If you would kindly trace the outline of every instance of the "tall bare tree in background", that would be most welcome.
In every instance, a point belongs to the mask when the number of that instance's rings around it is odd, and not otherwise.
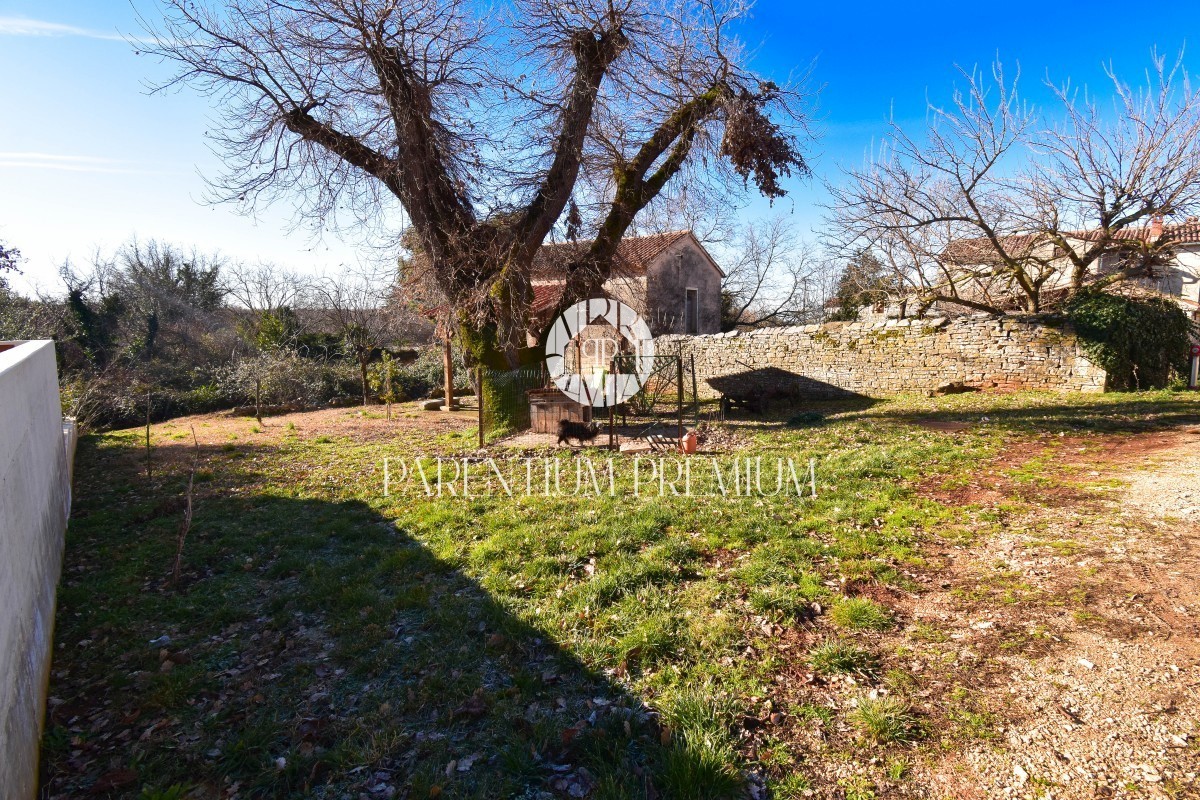
[[[1134,90],[1109,69],[1111,105],[1067,83],[1049,86],[1057,103],[1047,114],[1025,105],[1016,85],[997,64],[989,76],[964,72],[965,88],[955,92],[949,107],[930,106],[931,126],[913,135],[893,122],[877,159],[847,173],[845,183],[830,187],[834,198],[827,223],[834,244],[846,252],[869,252],[892,271],[920,311],[939,301],[994,313],[1016,305],[1026,311],[1042,311],[1050,298],[1060,302],[1088,285],[1101,286],[1149,274],[1170,255],[1171,235],[1147,224],[1159,217],[1181,220],[1200,209],[1200,92],[1192,87],[1179,59],[1171,64],[1155,54],[1146,86]]]
[[[286,195],[299,198],[301,215],[318,226],[335,224],[338,216],[388,225],[385,213],[399,203],[412,227],[414,248],[454,310],[465,342],[476,358],[490,364],[517,364],[532,298],[530,268],[536,252],[552,233],[592,241],[571,267],[566,302],[592,294],[609,275],[619,240],[672,181],[695,174],[724,187],[752,184],[768,198],[783,196],[785,176],[808,172],[795,131],[804,120],[796,90],[753,75],[730,28],[750,10],[745,0],[515,0],[499,9],[469,0],[232,0],[222,3],[165,0],[162,23],[144,23],[150,39],[143,49],[180,67],[164,88],[185,83],[215,98],[224,114],[214,142],[229,169],[211,182],[217,198],[251,205]]]
[[[343,342],[345,355],[355,361],[359,367],[363,404],[369,403],[369,388],[368,369],[371,362],[385,348],[400,340],[410,337],[428,325],[412,311],[390,302],[394,293],[395,276],[378,270],[363,269],[346,271],[335,277],[328,276],[313,282],[311,296],[312,311],[322,320],[324,327],[340,336]]]
[[[225,269],[224,284],[229,297],[245,309],[256,312],[270,312],[294,307],[302,302],[308,286],[308,279],[298,273],[271,263],[260,262],[255,264],[234,264]]]
[[[746,224],[724,239],[727,243],[726,278],[722,287],[722,330],[732,330],[739,327],[811,323],[820,320],[827,294],[828,269],[811,245],[801,241],[785,216],[777,215]]]
[[[199,339],[219,326],[211,314],[222,306],[225,293],[221,270],[228,264],[222,256],[151,239],[144,241],[133,238],[110,255],[96,251],[86,266],[77,268],[67,261],[59,270],[68,290],[68,302],[82,311],[80,303],[84,294],[92,292],[114,317],[122,316],[123,348],[151,361],[158,355],[163,335],[169,337],[177,348],[194,347]]]

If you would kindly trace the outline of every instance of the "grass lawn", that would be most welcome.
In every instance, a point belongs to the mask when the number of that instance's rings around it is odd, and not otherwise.
[[[744,497],[429,497],[414,491],[382,495],[383,458],[473,455],[474,428],[468,420],[430,425],[427,416],[401,413],[394,423],[338,410],[264,420],[208,416],[154,426],[154,477],[145,478],[142,430],[86,437],[77,455],[76,493],[58,609],[49,716],[43,751],[44,796],[221,797],[506,797],[686,798],[916,795],[920,765],[968,737],[988,737],[990,712],[969,690],[978,664],[957,664],[944,632],[906,617],[906,605],[938,580],[939,552],[987,534],[999,517],[939,498],[1000,468],[1032,498],[1053,484],[1056,442],[1115,436],[1198,419],[1196,396],[1163,392],[1131,395],[965,395],[811,407],[825,418],[789,428],[793,412],[727,423],[740,449],[725,456],[817,460],[817,499],[786,494]],[[191,424],[199,440],[194,512],[178,586],[169,584],[193,447]],[[934,681],[907,668],[916,657],[940,665]],[[963,431],[919,423],[971,422]],[[576,457],[559,451],[566,476]]]

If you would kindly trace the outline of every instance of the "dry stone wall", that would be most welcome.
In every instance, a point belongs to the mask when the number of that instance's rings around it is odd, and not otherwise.
[[[762,329],[701,336],[664,336],[656,340],[657,353],[681,352],[694,358],[700,397],[714,397],[719,393],[710,380],[726,391],[736,385],[816,397],[835,397],[850,392],[870,396],[929,390],[958,381],[969,386],[1006,390],[1029,389],[1092,392],[1104,391],[1106,372],[1088,360],[1071,331],[1034,316],[1001,316],[978,315],[965,317],[842,323]]]

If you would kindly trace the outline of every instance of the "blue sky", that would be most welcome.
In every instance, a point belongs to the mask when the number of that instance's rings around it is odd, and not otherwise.
[[[359,248],[330,236],[315,242],[307,231],[289,232],[290,209],[280,205],[251,220],[229,207],[203,205],[203,175],[218,168],[203,139],[211,110],[205,100],[185,92],[147,97],[143,81],[163,76],[157,63],[135,56],[120,34],[137,32],[133,8],[121,0],[0,0],[0,238],[26,254],[24,286],[57,287],[57,266],[64,258],[85,259],[94,247],[111,248],[135,234],[221,251],[234,258],[270,260],[302,270],[332,269],[357,259]],[[813,66],[812,84],[821,88],[818,113],[822,138],[811,147],[816,179],[792,185],[792,194],[779,205],[804,232],[821,225],[822,177],[836,177],[839,164],[860,163],[884,130],[889,114],[919,124],[924,118],[926,97],[943,101],[953,86],[956,66],[986,66],[999,54],[1006,64],[1020,64],[1025,94],[1035,102],[1046,99],[1040,84],[1045,75],[1098,87],[1104,83],[1102,64],[1109,59],[1128,80],[1135,81],[1149,62],[1151,47],[1174,54],[1191,39],[1195,48],[1186,61],[1200,70],[1200,15],[1176,12],[1179,6],[1105,3],[874,3],[802,3],[761,0],[741,36],[756,45],[756,68],[779,79]],[[137,0],[136,6],[152,17],[154,3]]]

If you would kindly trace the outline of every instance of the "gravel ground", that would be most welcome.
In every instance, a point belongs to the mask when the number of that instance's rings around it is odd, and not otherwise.
[[[989,621],[966,632],[982,650],[990,633],[1021,626],[1047,642],[1046,653],[996,658],[1008,671],[990,692],[996,705],[1003,709],[998,739],[971,745],[937,765],[930,786],[956,784],[958,788],[942,796],[1034,798],[1158,797],[1200,797],[1200,589],[1196,581],[1200,566],[1200,430],[1185,430],[1141,450],[1136,439],[1114,451],[1072,457],[1069,469],[1084,480],[1120,482],[1098,501],[1039,508],[1028,517],[1008,521],[1004,533],[973,549],[956,568],[960,579],[1000,568],[1034,593],[1062,600],[988,610]],[[923,611],[929,616],[944,617],[949,605],[933,597]]]

